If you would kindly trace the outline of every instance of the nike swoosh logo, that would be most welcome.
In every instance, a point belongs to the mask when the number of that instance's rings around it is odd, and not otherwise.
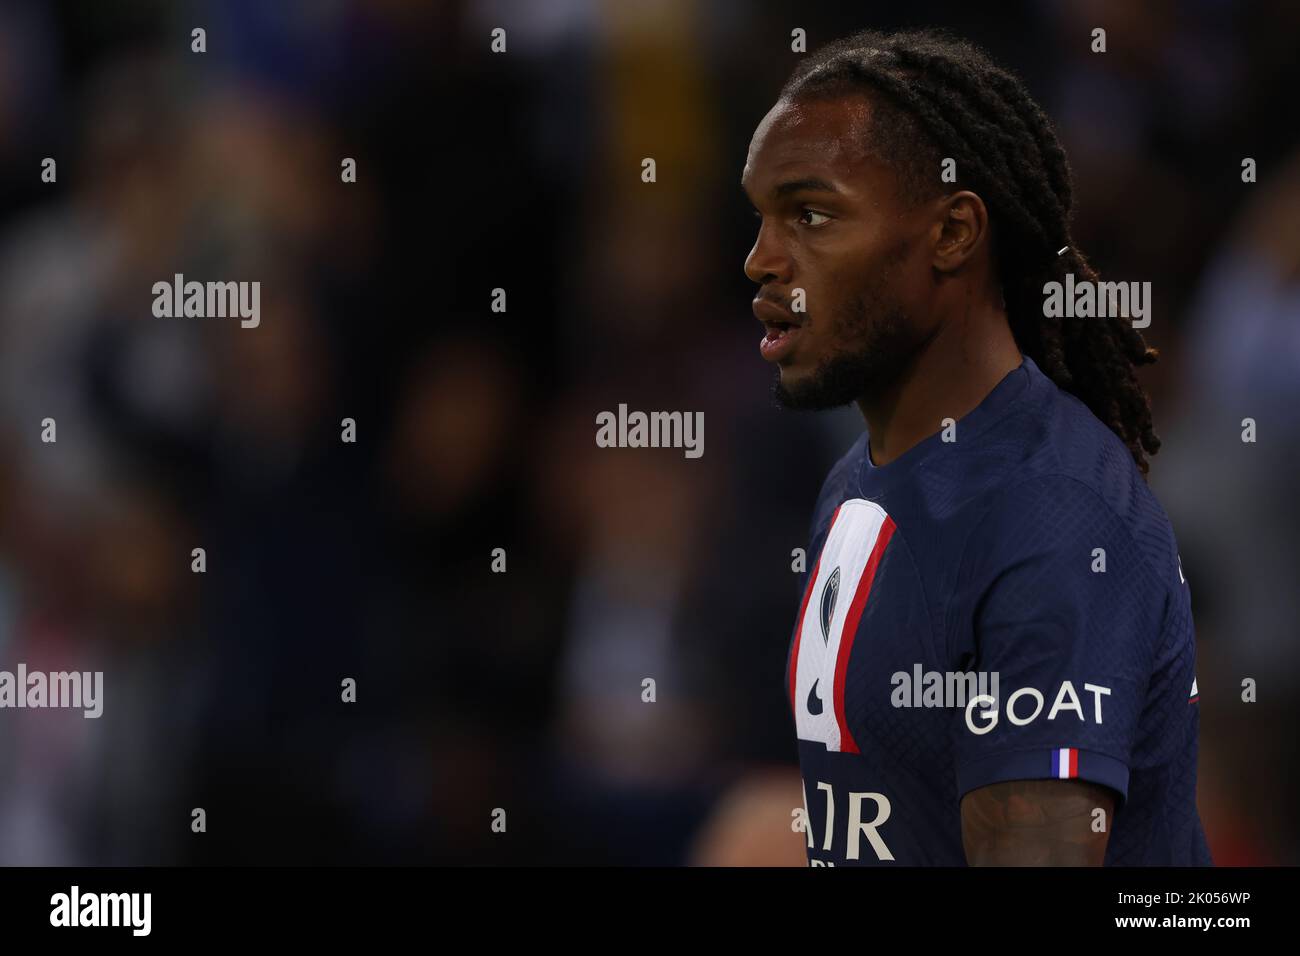
[[[823,702],[817,694],[817,690],[819,679],[816,679],[810,690],[807,701],[807,709],[810,715],[820,715],[823,710]]]

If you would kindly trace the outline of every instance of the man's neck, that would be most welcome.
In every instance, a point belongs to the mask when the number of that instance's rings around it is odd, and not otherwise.
[[[1005,376],[1021,364],[1022,356],[1003,314],[999,320],[945,324],[937,335],[917,353],[899,378],[881,396],[858,400],[858,407],[866,422],[870,437],[868,453],[874,466],[886,465],[926,438],[941,430],[944,418],[959,420],[977,407]]]

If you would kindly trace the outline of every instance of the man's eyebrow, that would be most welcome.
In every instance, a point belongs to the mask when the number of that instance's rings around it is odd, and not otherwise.
[[[827,180],[814,176],[808,176],[782,182],[773,187],[770,193],[772,199],[779,199],[798,192],[811,191],[839,193],[841,191]],[[742,182],[741,187],[748,199],[748,190]]]

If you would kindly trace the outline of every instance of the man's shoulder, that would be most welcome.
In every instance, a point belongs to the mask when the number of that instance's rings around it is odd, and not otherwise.
[[[1085,544],[1108,530],[1112,537],[1126,538],[1161,582],[1171,586],[1181,581],[1175,534],[1170,518],[1139,469],[1126,443],[1074,396],[1044,377],[1031,402],[1022,403],[977,439],[982,448],[972,450],[989,461],[982,467],[970,469],[980,479],[965,503],[973,520],[967,525],[984,548],[1001,545],[1011,553],[1052,544],[1062,548]]]
[[[971,522],[967,556],[986,555],[991,570],[1035,557],[1079,560],[1081,555],[1101,568],[1116,564],[1159,582],[1160,590],[1169,590],[1183,581],[1173,523],[1129,457],[1127,467],[1105,463],[1105,452],[1090,470],[1037,470],[1014,477],[986,493],[976,510],[978,518]]]

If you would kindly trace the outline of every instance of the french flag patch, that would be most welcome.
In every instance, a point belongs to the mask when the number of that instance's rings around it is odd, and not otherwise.
[[[1078,774],[1078,750],[1074,748],[1060,748],[1053,751],[1052,756],[1052,776],[1061,779],[1077,778]]]

